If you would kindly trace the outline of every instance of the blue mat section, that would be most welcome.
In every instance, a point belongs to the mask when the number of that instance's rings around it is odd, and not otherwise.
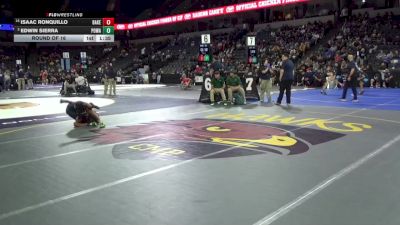
[[[327,91],[328,95],[323,95],[320,93],[320,89],[304,90],[298,90],[292,93],[292,103],[295,105],[309,105],[318,106],[335,107],[356,108],[360,108],[382,110],[391,110],[400,111],[400,89],[396,89],[378,88],[380,89],[365,88],[364,95],[360,96],[358,94],[359,103],[354,103],[351,101],[352,97],[351,95],[352,93],[351,89],[348,90],[347,95],[347,102],[341,102],[340,100],[342,93],[342,89],[329,90]],[[282,104],[286,101],[284,96]],[[277,94],[273,95],[276,99]]]

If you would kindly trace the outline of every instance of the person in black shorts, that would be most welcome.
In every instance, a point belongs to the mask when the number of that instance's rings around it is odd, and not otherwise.
[[[94,108],[98,109],[100,108],[92,103],[87,103],[80,101],[74,102],[66,100],[61,99],[59,103],[68,103],[66,110],[66,114],[70,116],[71,118],[75,119],[74,126],[74,127],[93,126],[97,126],[100,128],[104,128],[105,126],[103,122],[102,123],[98,115],[93,109]]]

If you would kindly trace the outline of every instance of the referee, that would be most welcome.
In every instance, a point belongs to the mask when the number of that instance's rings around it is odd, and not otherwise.
[[[348,88],[351,88],[353,93],[353,102],[358,102],[357,96],[357,92],[356,87],[357,89],[357,84],[358,70],[355,62],[354,61],[354,56],[350,54],[347,56],[349,63],[348,61],[347,67],[344,72],[347,76],[346,80],[345,81],[342,94],[341,101],[346,101],[347,92]]]
[[[291,86],[293,82],[294,78],[294,63],[290,60],[286,54],[282,54],[282,66],[280,70],[279,83],[280,89],[279,96],[277,100],[276,105],[281,105],[281,103],[285,90],[286,92],[286,102],[289,106],[291,103]]]

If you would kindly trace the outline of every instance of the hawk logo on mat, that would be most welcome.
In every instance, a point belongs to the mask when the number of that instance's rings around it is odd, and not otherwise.
[[[89,139],[98,144],[111,144],[116,143],[112,151],[114,158],[131,159],[163,158],[166,159],[189,159],[204,156],[204,158],[220,158],[244,156],[271,153],[286,155],[294,155],[306,152],[310,149],[310,146],[327,142],[345,136],[344,134],[339,133],[308,128],[302,128],[285,125],[231,121],[201,119],[181,120],[158,122],[100,130],[95,130],[96,135]],[[222,150],[230,149],[226,151]]]
[[[0,104],[0,109],[7,109],[24,108],[28,108],[37,106],[40,104],[28,102],[20,102],[18,103],[14,103]]]

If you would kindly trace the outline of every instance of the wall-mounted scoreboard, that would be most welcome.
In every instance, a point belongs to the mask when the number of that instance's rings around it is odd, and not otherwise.
[[[114,42],[114,17],[99,17],[85,16],[84,13],[47,13],[46,17],[36,18],[15,18],[14,29],[14,42]]]
[[[257,50],[256,43],[256,37],[254,36],[248,36],[247,39],[247,45],[248,49],[247,62],[249,64],[257,64],[258,62]]]
[[[198,62],[210,62],[212,58],[211,51],[211,35],[209,34],[202,34],[201,37],[201,42],[199,48]]]

